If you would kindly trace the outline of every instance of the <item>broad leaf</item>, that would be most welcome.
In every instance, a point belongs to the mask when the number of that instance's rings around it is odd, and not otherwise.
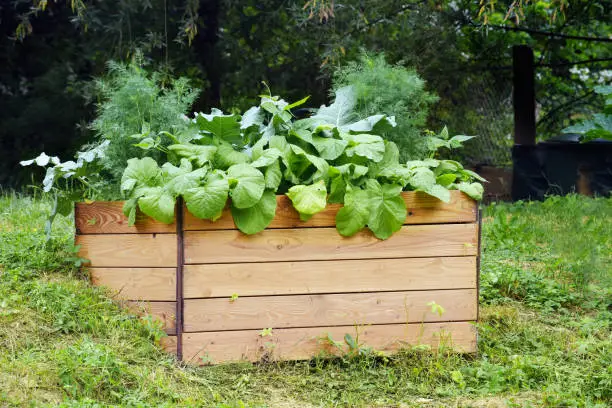
[[[399,166],[399,150],[397,146],[394,142],[384,141],[385,147],[383,157],[380,161],[376,163],[372,163],[369,167],[369,172],[370,176],[375,177],[381,173],[388,169],[393,169]]]
[[[371,179],[366,183],[366,187],[370,201],[368,226],[377,238],[382,239],[388,239],[393,233],[398,231],[406,220],[407,212],[406,204],[401,196],[402,186],[393,184],[385,184],[381,185],[375,180]]]
[[[217,147],[208,145],[198,145],[186,143],[187,144],[177,144],[168,146],[168,149],[176,154],[181,158],[185,158],[193,162],[200,167],[212,161],[216,151],[217,151]]]
[[[343,132],[362,133],[367,133],[371,132],[379,134],[389,131],[396,126],[395,117],[389,117],[382,114],[371,116],[357,122],[342,126],[340,128]]]
[[[414,190],[421,191],[426,191],[433,187],[436,183],[436,178],[432,170],[426,167],[417,167],[412,169],[412,174],[409,179],[409,183]]]
[[[447,187],[454,183],[457,177],[457,175],[453,173],[448,173],[437,176],[435,182],[440,185],[446,188]]]
[[[166,181],[165,188],[175,197],[182,195],[189,189],[197,187],[202,179],[206,176],[207,168],[201,168],[191,171],[192,167],[190,162],[186,159],[181,159],[181,167],[176,167],[169,163],[165,163],[162,167],[162,172]]]
[[[204,219],[216,220],[220,217],[227,201],[229,190],[228,180],[221,173],[215,172],[207,175],[205,182],[201,186],[187,190],[183,196],[187,207],[190,213],[199,218]]]
[[[426,190],[424,190],[427,194],[437,198],[446,203],[449,203],[451,198],[450,191],[445,187],[439,184],[436,184]]]
[[[483,195],[484,190],[483,185],[477,182],[473,183],[465,183],[464,182],[456,184],[456,188],[469,196],[475,200],[481,200]]]
[[[291,200],[295,209],[299,212],[301,217],[304,221],[308,219],[313,215],[325,209],[326,205],[326,199],[327,193],[325,184],[322,180],[311,185],[299,185],[291,187],[286,194]]]
[[[344,151],[349,142],[339,139],[324,137],[316,136],[312,136],[311,142],[314,146],[322,159],[329,160],[334,160],[340,156]]]
[[[369,191],[354,187],[347,187],[346,193],[344,197],[344,206],[338,212],[336,216],[336,227],[339,233],[344,236],[352,236],[367,225],[370,215],[370,202]]]
[[[260,200],[265,188],[265,182],[264,175],[257,169],[248,164],[238,164],[229,168],[227,172],[231,187],[230,196],[232,199],[232,205],[238,208],[247,208],[253,206]]]
[[[155,219],[164,223],[169,224],[174,221],[175,203],[175,199],[169,191],[162,187],[152,187],[143,189],[142,195],[138,200],[138,204],[141,211],[145,214]]]
[[[315,115],[311,117],[316,124],[332,124],[338,127],[352,123],[355,118],[354,108],[357,100],[355,91],[353,87],[347,86],[337,90],[335,94],[335,101],[329,106],[321,106]]]
[[[138,197],[142,192],[141,190],[146,187],[153,187],[160,186],[162,181],[160,168],[155,160],[149,157],[142,158],[144,159],[133,158],[128,160],[128,164],[122,176],[121,189],[123,192],[132,193],[132,197]]]
[[[282,154],[278,149],[274,148],[269,148],[271,149],[264,150],[257,160],[253,161],[250,165],[256,168],[265,167],[269,166],[278,160],[278,159]]]
[[[270,189],[274,191],[277,191],[281,183],[282,179],[282,173],[280,167],[279,161],[277,160],[266,168],[264,172],[265,184],[265,189]]]
[[[269,190],[264,192],[260,200],[255,205],[248,208],[241,209],[232,205],[231,210],[234,221],[239,230],[246,234],[255,234],[265,229],[274,218],[275,214],[277,201],[274,191]]]
[[[336,176],[331,178],[330,188],[330,192],[328,198],[328,203],[343,203],[345,199],[347,184],[345,177],[340,174]]]
[[[295,155],[304,157],[308,163],[312,164],[317,170],[313,173],[311,177],[305,180],[301,180],[304,182],[316,181],[327,178],[329,170],[329,164],[323,159],[314,155],[309,154],[302,149],[298,146],[294,145],[290,145],[291,149]],[[292,171],[295,169],[295,160],[289,160],[292,161],[291,165]],[[297,176],[301,176],[303,172],[294,172]]]
[[[240,116],[231,114],[225,115],[219,109],[213,108],[210,114],[197,113],[195,118],[198,125],[202,131],[207,132],[224,140],[230,143],[237,144],[242,144],[242,140],[240,130],[241,125],[238,120]]]
[[[456,135],[451,138],[448,142],[449,146],[452,148],[458,148],[462,147],[463,142],[467,141],[474,138],[476,136]]]
[[[240,123],[240,129],[247,129],[253,126],[259,128],[259,126],[263,125],[264,120],[265,116],[260,107],[255,106],[248,109],[242,116]]]
[[[131,198],[133,199],[126,200],[124,203],[123,208],[123,212],[126,217],[128,217],[128,224],[129,226],[133,226],[135,224],[137,212],[137,203],[138,199],[136,198]]]
[[[383,159],[385,151],[385,145],[384,140],[380,136],[368,134],[341,134],[341,137],[349,143],[345,151],[346,155],[349,157],[356,155],[367,158],[375,162],[379,162]]]
[[[229,143],[222,140],[216,140],[217,146],[217,150],[214,156],[214,164],[217,169],[227,170],[230,167],[236,164],[247,163],[250,161],[250,157],[246,154],[242,152],[235,150],[233,146]]]

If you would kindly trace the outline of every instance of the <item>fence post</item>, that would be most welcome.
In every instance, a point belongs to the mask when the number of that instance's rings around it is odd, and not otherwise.
[[[513,95],[514,117],[514,141],[516,145],[535,145],[536,136],[535,97],[535,87],[533,51],[530,47],[523,45],[513,46]]]

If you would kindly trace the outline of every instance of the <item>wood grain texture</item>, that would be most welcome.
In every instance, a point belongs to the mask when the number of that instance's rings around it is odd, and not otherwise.
[[[81,245],[79,253],[80,257],[90,260],[90,267],[177,267],[177,241],[176,234],[110,234],[108,235],[80,235],[76,237],[76,244]]]
[[[76,203],[75,208],[75,225],[77,234],[98,234],[119,233],[123,234],[138,233],[176,233],[176,224],[165,224],[147,216],[139,212],[134,226],[129,226],[127,217],[122,212],[123,202],[116,201],[110,202],[97,201],[92,203]]]
[[[335,341],[343,343],[344,334],[348,334],[359,339],[359,344],[386,353],[390,353],[406,347],[425,344],[431,346],[434,350],[443,347],[451,347],[459,352],[472,353],[476,351],[476,329],[471,322],[452,322],[445,323],[403,324],[367,326],[322,327],[289,329],[274,329],[271,336],[261,337],[259,330],[195,333],[187,333],[183,335],[183,344],[184,360],[194,364],[215,363],[244,360],[252,361],[289,360],[307,359],[320,355],[339,355],[347,351],[345,343],[342,348],[335,347],[327,341],[328,335]]]
[[[379,240],[368,231],[362,231],[351,237],[341,237],[334,228],[284,229],[266,230],[254,235],[247,236],[236,230],[218,231],[185,231],[185,264],[290,261],[391,258],[457,256],[473,256],[477,254],[478,224],[443,224],[441,225],[419,225],[405,226],[388,240]]]
[[[329,261],[280,262],[249,264],[220,264],[186,265],[184,269],[184,298],[230,297],[234,292],[241,297],[248,296],[323,293],[393,291],[404,290],[423,290],[457,288],[476,288],[476,257],[466,257],[381,259]]]
[[[164,351],[176,355],[177,351],[177,337],[174,335],[170,335],[160,339],[160,345]]]
[[[130,310],[135,313],[142,316],[147,315],[151,315],[153,318],[162,322],[162,328],[169,334],[175,334],[176,332],[175,318],[176,314],[176,302],[159,302],[137,301],[128,301],[127,305]]]
[[[176,268],[88,268],[92,284],[98,286],[105,286],[111,289],[112,293],[116,298],[130,300],[173,301],[176,300]]]
[[[475,222],[477,218],[477,202],[473,200],[460,191],[451,191],[451,201],[447,203],[442,202],[438,199],[421,192],[402,192],[403,197],[408,209],[408,214],[405,224],[461,223]],[[277,198],[276,216],[267,229],[285,228],[330,227],[335,227],[335,219],[337,211],[341,208],[341,204],[328,204],[325,210],[315,215],[306,222],[301,221],[298,213],[293,207],[291,200],[286,196],[280,194]],[[229,230],[236,229],[229,208],[225,209],[221,217],[215,222],[199,219],[189,213],[185,207],[184,230]]]
[[[444,321],[462,321],[475,320],[477,316],[477,293],[475,289],[457,290],[390,292],[280,296],[246,297],[232,301],[228,298],[200,299],[185,299],[184,304],[184,332],[239,330],[271,328],[281,328],[375,324],[412,323]],[[446,309],[445,313],[441,316],[431,311],[431,307],[427,305],[432,300]]]

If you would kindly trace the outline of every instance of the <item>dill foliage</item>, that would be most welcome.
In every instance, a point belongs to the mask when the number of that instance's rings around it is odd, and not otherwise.
[[[108,63],[108,74],[106,78],[96,81],[102,100],[98,107],[98,116],[91,124],[101,141],[109,140],[102,166],[111,173],[113,180],[118,181],[127,165],[127,160],[136,157],[162,155],[161,152],[146,151],[133,145],[138,142],[132,135],[148,132],[156,136],[160,131],[178,132],[187,126],[185,115],[189,112],[192,105],[198,95],[199,91],[191,87],[187,78],[181,78],[164,81],[163,77],[159,72],[148,73],[142,66],[142,58],[137,58],[132,63],[127,65],[112,61]],[[161,143],[165,145],[170,144],[170,139]]]
[[[357,113],[362,119],[380,113],[395,117],[397,125],[383,136],[396,143],[400,151],[400,157],[402,161],[420,158],[426,153],[425,140],[422,134],[427,118],[430,106],[438,100],[437,96],[425,90],[425,81],[419,77],[415,70],[406,68],[400,65],[391,65],[386,62],[384,54],[370,54],[364,51],[358,60],[338,69],[333,76],[333,91],[349,85],[355,89],[358,101],[356,108]]]

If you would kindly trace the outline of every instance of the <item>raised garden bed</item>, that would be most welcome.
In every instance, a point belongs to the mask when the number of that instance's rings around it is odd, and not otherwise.
[[[476,332],[474,324],[478,317],[479,216],[477,203],[459,191],[452,191],[452,201],[447,204],[423,193],[407,192],[401,193],[408,207],[408,216],[402,229],[387,240],[378,240],[366,229],[349,238],[340,236],[335,229],[335,215],[340,206],[333,204],[303,223],[286,196],[277,196],[276,217],[265,231],[248,237],[237,230],[228,211],[216,222],[197,219],[182,208],[174,224],[167,225],[143,216],[131,227],[121,210],[122,202],[77,203],[75,212],[77,244],[81,245],[80,256],[90,260],[89,272],[93,284],[107,286],[134,308],[147,311],[164,322],[167,333],[164,346],[183,360],[195,363],[213,363],[239,360],[306,359],[321,353],[337,354],[348,350],[343,338],[347,333],[361,345],[385,352],[391,352],[407,345],[426,344],[435,349],[443,345],[467,353],[476,352]],[[444,312],[436,311],[430,302],[443,306]]]

